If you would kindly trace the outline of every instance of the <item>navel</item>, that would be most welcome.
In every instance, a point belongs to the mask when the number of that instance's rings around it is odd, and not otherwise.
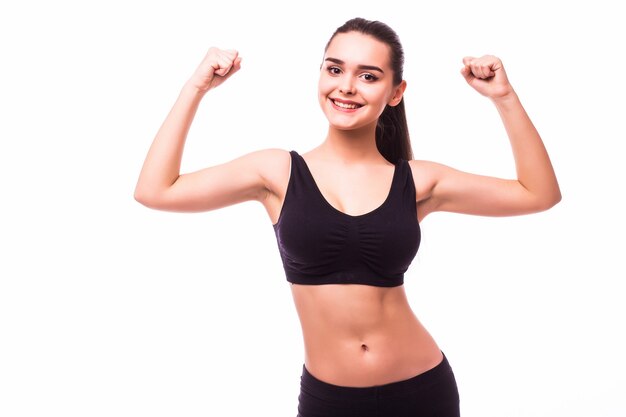
[[[362,351],[365,351],[363,352],[369,351],[369,347],[365,344],[362,344],[361,347]]]

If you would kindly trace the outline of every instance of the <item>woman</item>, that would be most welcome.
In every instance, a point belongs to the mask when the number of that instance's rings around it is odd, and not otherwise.
[[[329,122],[327,137],[319,146],[303,154],[279,149],[262,149],[225,163],[191,173],[179,174],[185,138],[202,97],[240,70],[241,60],[236,51],[211,48],[183,89],[149,149],[134,195],[141,204],[155,209],[177,211],[212,210],[251,200],[262,202],[274,227],[282,260],[302,327],[305,349],[298,409],[299,417],[322,416],[459,416],[459,397],[453,372],[443,352],[411,310],[403,286],[403,275],[417,252],[420,240],[419,222],[432,212],[441,211],[494,216],[520,215],[549,209],[560,200],[560,191],[551,163],[540,137],[509,82],[501,61],[495,56],[464,57],[461,74],[472,88],[492,100],[500,115],[511,144],[517,170],[517,180],[495,178],[462,172],[437,163],[413,159],[404,109],[403,51],[395,32],[384,23],[355,18],[338,28],[327,44],[319,78],[318,101]]]

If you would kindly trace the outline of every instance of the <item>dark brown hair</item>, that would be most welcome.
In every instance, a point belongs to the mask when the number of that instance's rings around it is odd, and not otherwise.
[[[400,159],[410,160],[414,158],[410,140],[403,97],[398,105],[392,106],[387,105],[378,120],[376,130],[376,144],[379,151],[388,161],[395,164]],[[371,36],[389,46],[391,66],[393,71],[393,82],[395,87],[403,81],[404,52],[398,36],[395,31],[385,24],[379,21],[373,21],[360,18],[352,18],[334,31],[325,48],[325,52],[336,35],[342,33],[357,32]]]

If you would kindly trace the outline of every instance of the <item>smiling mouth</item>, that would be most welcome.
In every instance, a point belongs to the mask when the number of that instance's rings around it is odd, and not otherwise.
[[[333,104],[338,107],[345,109],[357,109],[363,106],[363,105],[356,103],[349,103],[338,101],[334,99],[330,99]]]

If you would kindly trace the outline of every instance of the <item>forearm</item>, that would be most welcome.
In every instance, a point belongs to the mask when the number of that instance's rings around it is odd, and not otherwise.
[[[204,93],[187,82],[181,91],[175,103],[158,131],[148,152],[138,179],[135,191],[135,199],[140,199],[160,193],[172,185],[180,175],[180,169],[183,151],[187,135]]]
[[[517,95],[514,91],[505,96],[493,100],[503,123],[511,144],[516,167],[517,176],[519,183],[536,198],[539,205],[549,207],[557,203],[561,197],[559,186],[551,161],[541,138],[538,132],[521,103]]]

